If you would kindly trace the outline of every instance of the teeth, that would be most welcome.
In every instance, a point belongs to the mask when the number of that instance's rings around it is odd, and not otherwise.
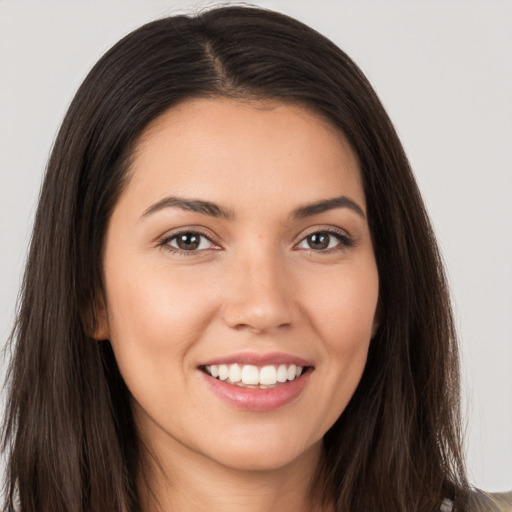
[[[229,376],[229,370],[227,365],[220,365],[218,369],[219,376],[218,378],[223,381],[226,380]]]
[[[263,385],[275,385],[277,381],[277,372],[275,366],[264,366],[260,371],[259,379],[259,383]]]
[[[244,365],[242,369],[241,379],[243,384],[250,385],[255,385],[259,384],[259,372],[257,367],[252,365]]]
[[[295,379],[296,375],[296,371],[297,369],[296,365],[293,365],[293,364],[289,366],[287,370],[287,380],[291,380]]]
[[[282,383],[286,382],[287,378],[287,369],[285,365],[280,365],[277,370],[277,381],[281,383]]]
[[[303,371],[303,367],[292,364],[287,366],[283,364],[277,366],[269,365],[259,368],[253,365],[244,365],[234,364],[230,365],[223,364],[219,365],[205,366],[206,371],[212,376],[220,380],[239,385],[258,385],[262,388],[293,380],[299,377]]]
[[[235,365],[230,365],[229,370],[229,378],[230,382],[234,383],[238,382],[243,379],[242,378],[242,372],[240,368],[237,364],[233,364]]]

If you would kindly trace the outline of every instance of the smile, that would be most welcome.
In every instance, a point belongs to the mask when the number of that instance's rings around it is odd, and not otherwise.
[[[245,352],[221,357],[208,361],[204,361],[198,368],[205,384],[212,392],[226,404],[240,410],[257,412],[272,411],[293,403],[300,398],[304,389],[307,387],[315,368],[311,361],[302,358],[291,354],[273,352],[264,354],[252,352]]]
[[[255,365],[234,363],[234,364],[207,365],[202,367],[203,371],[214,378],[229,384],[235,385],[241,387],[247,387],[265,389],[297,379],[304,372],[304,367],[293,364],[287,365],[283,364],[277,365],[268,365],[260,367]]]

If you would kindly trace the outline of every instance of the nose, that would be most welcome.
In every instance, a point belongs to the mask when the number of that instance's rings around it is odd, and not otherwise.
[[[245,258],[231,266],[231,271],[226,277],[225,298],[223,310],[224,321],[229,327],[239,330],[247,330],[254,333],[265,333],[290,328],[299,319],[299,310],[298,305],[293,295],[294,285],[290,269],[286,269],[286,264],[268,256],[256,257]]]

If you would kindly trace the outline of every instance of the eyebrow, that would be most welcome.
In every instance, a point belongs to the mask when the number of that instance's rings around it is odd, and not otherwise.
[[[366,219],[363,209],[353,200],[345,196],[341,196],[323,200],[310,204],[299,207],[292,212],[291,217],[295,219],[300,219],[319,214],[337,208],[349,208],[364,219]]]
[[[141,218],[144,218],[162,209],[175,207],[184,210],[191,211],[210,216],[222,218],[229,220],[234,220],[235,214],[230,210],[221,207],[213,202],[201,200],[181,198],[173,196],[169,196],[159,201],[148,208],[143,214]]]
[[[234,220],[236,216],[233,211],[222,207],[212,202],[203,200],[182,198],[183,197],[170,196],[164,198],[151,206],[144,212],[141,218],[142,219],[165,208],[179,208],[183,210],[196,212],[201,214],[228,220]],[[353,200],[345,196],[341,196],[332,198],[301,206],[292,211],[290,217],[293,219],[302,219],[334,209],[339,208],[347,208],[352,210],[364,219],[366,218],[365,214],[361,207]]]

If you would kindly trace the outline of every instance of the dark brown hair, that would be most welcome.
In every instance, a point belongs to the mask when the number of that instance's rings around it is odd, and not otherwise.
[[[95,511],[130,512],[138,510],[135,476],[140,457],[128,392],[118,370],[109,342],[96,342],[89,336],[95,323],[94,304],[102,289],[102,248],[108,219],[124,186],[134,146],[148,124],[171,107],[190,97],[264,98],[300,104],[326,118],[344,133],[359,158],[380,280],[379,314],[382,323],[370,346],[367,367],[349,406],[325,436],[325,459],[320,486],[325,502],[334,503],[336,511],[436,511],[444,497],[453,498],[458,510],[471,510],[463,465],[460,437],[458,356],[448,294],[440,258],[424,206],[399,139],[376,94],[356,65],[333,43],[305,25],[281,14],[255,8],[227,7],[206,11],[195,17],[175,16],[152,22],[127,35],[100,59],[77,92],[55,141],[40,196],[12,341],[13,353],[9,374],[9,395],[3,433],[4,449],[8,451],[5,510],[11,509],[18,495],[22,512],[78,512]]]

